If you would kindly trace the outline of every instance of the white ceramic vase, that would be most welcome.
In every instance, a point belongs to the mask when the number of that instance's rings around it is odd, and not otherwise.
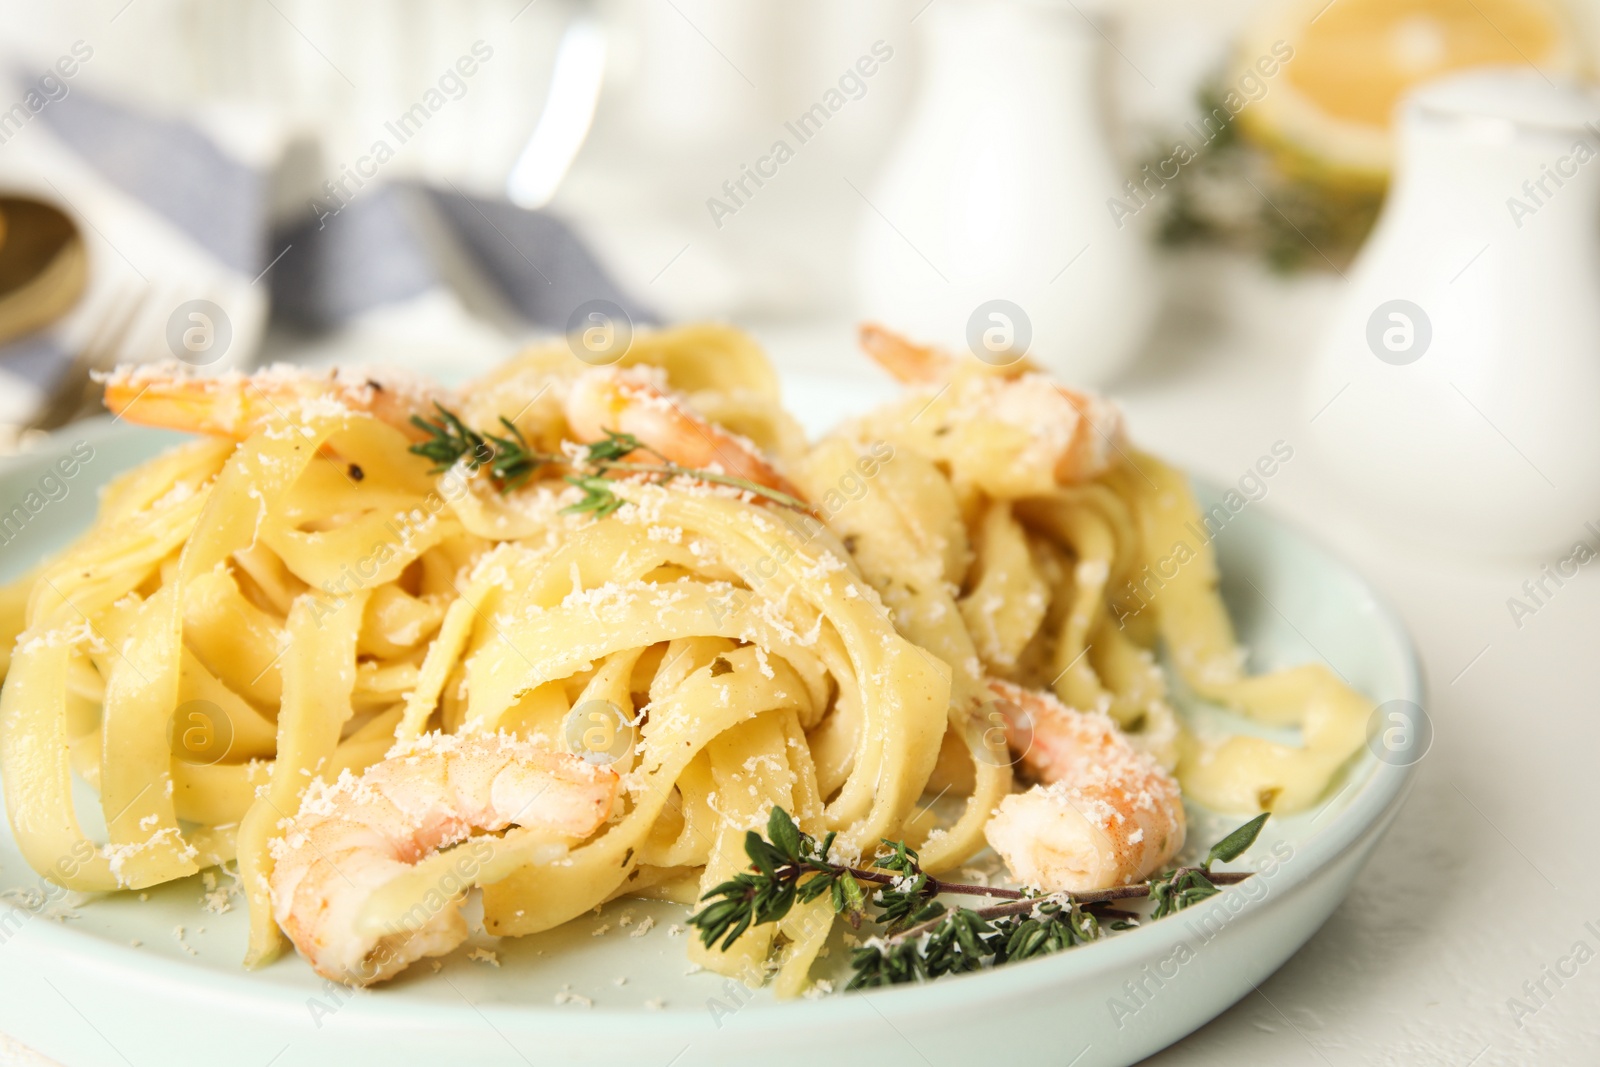
[[[1116,227],[1106,205],[1123,183],[1105,134],[1098,71],[1103,38],[1071,4],[1026,0],[940,0],[918,18],[923,72],[919,96],[879,181],[865,191],[857,267],[863,314],[920,338],[960,349],[977,344],[979,357],[990,358],[997,341],[1027,341],[1028,353],[1067,380],[1089,385],[1106,381],[1132,361],[1151,323],[1159,295],[1141,227]]]
[[[1316,456],[1369,520],[1414,541],[1473,553],[1520,556],[1571,550],[1588,521],[1600,519],[1600,184],[1600,104],[1586,89],[1553,85],[1532,70],[1485,70],[1450,78],[1419,90],[1401,109],[1396,180],[1382,216],[1352,272],[1346,293],[1315,360],[1304,397]]]

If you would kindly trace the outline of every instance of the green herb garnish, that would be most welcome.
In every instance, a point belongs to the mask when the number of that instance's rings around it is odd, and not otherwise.
[[[606,439],[585,444],[577,459],[535,450],[513,423],[501,415],[505,436],[470,429],[456,414],[437,403],[438,418],[430,420],[413,414],[411,422],[428,435],[427,440],[411,445],[409,451],[433,462],[432,474],[442,473],[462,462],[470,473],[486,467],[492,481],[503,494],[519,487],[546,465],[563,465],[574,471],[564,479],[584,491],[583,499],[563,509],[567,514],[591,513],[598,519],[609,516],[625,504],[606,475],[612,472],[650,474],[664,480],[681,477],[737,488],[790,508],[810,513],[811,507],[802,500],[754,482],[714,472],[679,466],[632,435],[605,429]],[[660,463],[627,462],[624,458],[641,451],[660,458]]]
[[[827,895],[833,910],[859,926],[869,904],[878,909],[871,919],[885,930],[852,952],[850,989],[903,984],[1054,953],[1130,927],[1136,915],[1105,906],[1115,901],[1150,897],[1153,919],[1170,915],[1251,876],[1249,872],[1211,872],[1211,863],[1234,860],[1254,842],[1268,816],[1258,816],[1215,844],[1200,867],[1178,867],[1137,884],[1094,892],[1050,894],[942,881],[923,872],[917,853],[900,841],[888,841],[866,868],[839,863],[829,858],[835,836],[830,832],[821,842],[800,830],[783,808],[772,809],[765,839],[753,830],[746,834],[746,851],[753,868],[715,887],[702,898],[705,906],[688,919],[708,948],[719,943],[724,952],[751,927],[779,921],[795,906]],[[998,897],[1006,902],[979,908],[949,908],[937,898],[943,895]]]
[[[603,519],[621,508],[625,502],[614,493],[610,481],[599,475],[568,475],[565,480],[583,491],[584,495],[581,500],[562,509],[564,513],[580,514],[591,513],[597,519]]]

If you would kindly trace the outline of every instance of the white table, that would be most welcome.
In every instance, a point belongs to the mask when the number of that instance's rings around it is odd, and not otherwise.
[[[1283,283],[1239,263],[1184,268],[1186,291],[1175,299],[1144,363],[1115,392],[1139,443],[1216,482],[1233,482],[1279,438],[1296,447],[1296,457],[1275,476],[1261,505],[1302,526],[1354,563],[1398,607],[1413,634],[1425,667],[1436,742],[1421,764],[1412,795],[1350,897],[1321,931],[1262,988],[1205,1028],[1149,1061],[1156,1064],[1395,1065],[1587,1064],[1600,1062],[1600,959],[1580,965],[1570,955],[1579,940],[1600,955],[1600,856],[1585,818],[1600,810],[1600,721],[1589,696],[1600,690],[1600,580],[1586,568],[1517,629],[1505,604],[1538,565],[1438,559],[1363,529],[1321,477],[1303,441],[1307,417],[1299,395],[1301,370],[1339,281],[1321,277]],[[782,368],[860,373],[844,323],[759,331]],[[1522,984],[1543,980],[1550,997],[1532,1000]],[[1515,1019],[1507,999],[1515,997],[1535,1011]],[[1564,956],[1573,977],[1549,979]]]

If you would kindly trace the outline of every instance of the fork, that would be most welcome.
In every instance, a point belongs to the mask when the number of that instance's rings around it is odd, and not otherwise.
[[[104,301],[105,312],[97,320],[41,414],[34,419],[29,428],[38,431],[54,430],[98,409],[101,389],[92,379],[93,372],[108,370],[115,365],[135,334],[135,327],[154,302],[156,289],[147,283],[141,292],[139,287],[119,286]]]

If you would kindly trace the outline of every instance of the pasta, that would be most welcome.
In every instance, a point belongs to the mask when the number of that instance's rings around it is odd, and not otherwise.
[[[1116,409],[1019,368],[967,366],[872,329],[867,350],[917,386],[902,400],[810,446],[780,405],[776,377],[753,341],[729,327],[694,326],[637,337],[617,367],[592,370],[559,345],[531,350],[457,394],[391,376],[267,374],[200,381],[140,370],[108,381],[107,401],[133,420],[183,426],[209,435],[118,477],[85,535],[0,595],[0,633],[15,634],[0,694],[0,765],[12,829],[29,864],[72,890],[137,890],[235,861],[250,906],[249,965],[275,958],[311,884],[360,895],[337,905],[356,962],[314,956],[310,933],[294,939],[322,971],[361,984],[456,944],[462,894],[481,886],[486,930],[505,937],[547,930],[621,895],[694,901],[747,866],[743,839],[779,806],[845,858],[869,860],[883,838],[906,840],[931,872],[957,868],[985,846],[985,825],[1019,783],[999,693],[1049,689],[1066,708],[1111,716],[1097,735],[1137,750],[1139,774],[1178,777],[1190,800],[1225,811],[1290,811],[1313,804],[1360,741],[1370,705],[1320,665],[1248,678],[1219,597],[1210,546],[1185,541],[1197,508],[1182,476],[1125,443]],[[793,995],[803,990],[835,915],[817,900],[724,949],[691,946],[694,963]],[[548,772],[603,799],[600,822],[497,807],[522,744],[591,766]],[[1158,647],[1190,690],[1268,723],[1301,727],[1304,744],[1192,737],[1173,712]],[[303,879],[302,840],[332,824],[353,869],[366,848],[413,850],[371,884]],[[99,791],[106,840],[85,833],[70,798],[74,773]],[[1178,543],[1190,551],[1161,588],[1134,590],[1133,578]],[[1136,850],[1148,868],[1182,844],[1180,804],[1159,846]]]

